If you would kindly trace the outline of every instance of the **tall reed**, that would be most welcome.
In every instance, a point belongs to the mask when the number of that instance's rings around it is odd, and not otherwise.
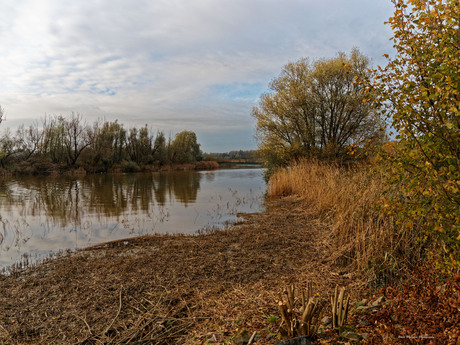
[[[269,182],[268,197],[296,195],[302,198],[306,207],[331,229],[331,235],[335,250],[332,258],[337,262],[344,264],[352,264],[369,274],[368,278],[375,283],[380,283],[384,280],[393,279],[398,276],[401,270],[417,260],[420,256],[421,250],[417,242],[416,228],[409,231],[399,231],[397,225],[401,220],[396,219],[386,211],[386,195],[391,192],[387,186],[385,176],[378,170],[369,165],[364,163],[345,168],[333,163],[324,163],[313,160],[302,160],[289,167],[281,169],[272,175]]]

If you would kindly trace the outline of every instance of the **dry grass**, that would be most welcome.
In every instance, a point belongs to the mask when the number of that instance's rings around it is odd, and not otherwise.
[[[270,197],[296,195],[300,197],[332,231],[335,252],[334,259],[341,263],[353,263],[359,270],[364,270],[369,274],[368,279],[373,282],[377,282],[381,279],[395,278],[403,268],[409,266],[409,260],[415,262],[420,255],[421,249],[416,245],[417,237],[414,231],[399,232],[396,220],[385,212],[385,193],[390,193],[387,186],[385,177],[373,167],[368,164],[360,164],[350,168],[346,168],[336,165],[304,160],[290,167],[280,170],[271,177],[268,193]]]

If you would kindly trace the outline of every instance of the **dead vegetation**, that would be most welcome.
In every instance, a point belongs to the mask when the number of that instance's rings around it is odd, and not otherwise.
[[[281,335],[288,338],[292,338],[296,336],[305,336],[313,337],[317,334],[320,324],[320,317],[321,317],[325,302],[318,299],[318,297],[314,295],[312,282],[308,282],[306,289],[300,289],[300,293],[301,298],[296,297],[294,285],[290,285],[284,290],[285,298],[280,295],[278,297],[278,307],[282,321],[280,327],[280,331]]]
[[[331,295],[335,285],[360,285],[359,281],[330,263],[330,233],[297,199],[288,199],[273,203],[268,212],[258,215],[247,215],[247,221],[230,229],[197,236],[178,236],[158,235],[108,243],[66,255],[20,272],[0,277],[0,344],[115,344],[138,343],[167,344],[203,344],[210,340],[220,344],[232,343],[234,337],[244,328],[257,333],[256,344],[272,344],[278,337],[278,322],[273,321],[278,312],[275,300],[278,293],[289,283],[304,287],[307,281],[315,281],[314,290]]]
[[[377,171],[369,164],[358,164],[348,168],[330,163],[324,163],[313,160],[303,160],[293,166],[279,171],[271,177],[268,192],[269,196],[285,196],[294,195],[299,197],[316,215],[323,224],[331,228],[331,243],[335,247],[332,256],[340,264],[352,264],[355,269],[365,272],[367,280],[377,285],[389,283],[396,279],[413,264],[419,262],[422,250],[417,238],[415,231],[398,232],[398,220],[387,214],[384,209],[384,193],[395,193],[387,185],[382,172]]]
[[[388,286],[380,291],[386,300],[382,307],[378,310],[365,316],[368,322],[370,337],[367,344],[442,344],[455,345],[460,344],[460,331],[459,327],[460,313],[460,275],[453,272],[446,274],[441,274],[430,265],[422,265],[413,270],[405,283],[399,286]]]

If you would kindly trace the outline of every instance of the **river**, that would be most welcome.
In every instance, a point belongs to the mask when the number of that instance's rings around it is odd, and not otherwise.
[[[46,176],[4,177],[0,178],[0,268],[4,269],[14,264],[34,263],[62,251],[86,247],[98,243],[149,234],[162,233],[176,234],[174,233],[194,234],[212,229],[222,229],[238,219],[237,213],[258,212],[262,210],[265,188],[262,169],[222,169],[213,171],[194,171],[144,174],[119,174],[87,175],[79,178],[62,176]]]

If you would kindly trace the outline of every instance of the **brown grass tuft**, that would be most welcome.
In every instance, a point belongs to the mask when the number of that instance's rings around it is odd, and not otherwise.
[[[381,279],[394,278],[399,275],[400,270],[408,266],[409,261],[416,262],[421,250],[416,245],[417,238],[413,231],[399,232],[395,220],[385,212],[385,193],[389,193],[385,177],[370,165],[364,163],[345,168],[336,164],[307,160],[303,160],[290,167],[279,170],[270,179],[268,193],[269,197],[296,195],[302,198],[306,207],[310,208],[324,223],[332,229],[333,242],[335,247],[335,254],[333,258],[336,262],[344,264],[354,264],[358,269],[367,271],[369,280],[377,283]]]

